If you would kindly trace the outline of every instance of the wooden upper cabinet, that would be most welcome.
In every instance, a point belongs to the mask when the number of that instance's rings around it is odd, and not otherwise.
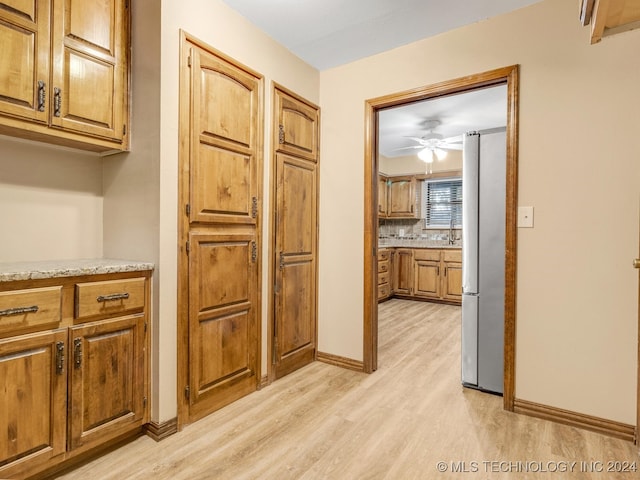
[[[0,133],[99,152],[128,149],[127,129],[129,105],[128,91],[129,59],[128,53],[129,35],[129,13],[127,0],[104,0],[97,2],[82,0],[0,0],[0,42],[3,52],[0,62]]]
[[[279,115],[279,124],[275,142],[278,151],[288,153],[308,160],[317,161],[319,144],[319,110],[298,100],[279,90],[275,99],[276,104],[275,108]]]
[[[209,53],[195,47],[190,49],[192,93],[191,140],[193,147],[190,158],[191,178],[189,217],[190,223],[211,223],[256,224],[259,211],[257,172],[260,80],[253,75]]]
[[[417,218],[416,197],[416,182],[415,177],[409,176],[388,177],[388,183],[389,187],[388,194],[388,217],[393,218]]]
[[[383,175],[379,175],[378,180],[378,214],[379,218],[386,218],[388,215],[388,178]]]
[[[49,56],[50,17],[49,0],[0,0],[0,43],[3,52],[0,58],[0,114],[29,120],[45,124],[48,120],[48,103],[46,98],[49,80]]]
[[[124,100],[127,90],[127,59],[125,47],[127,42],[126,27],[128,21],[124,0],[105,0],[98,2],[88,2],[84,0],[54,0],[52,46],[54,68],[52,72],[52,109],[51,124],[67,130],[121,142],[124,135]]]

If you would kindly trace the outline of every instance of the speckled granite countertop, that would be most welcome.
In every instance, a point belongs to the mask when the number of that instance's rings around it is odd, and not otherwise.
[[[150,270],[154,268],[154,263],[113,259],[82,259],[78,260],[41,261],[25,262],[0,262],[0,282],[77,276],[97,274],[116,273]]]
[[[440,244],[436,244],[432,241],[428,241],[412,239],[404,240],[395,239],[393,240],[383,240],[379,241],[378,246],[380,248],[423,248],[446,249],[462,249],[461,245]]]

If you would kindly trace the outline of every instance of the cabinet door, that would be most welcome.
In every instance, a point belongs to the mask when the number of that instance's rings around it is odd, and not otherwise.
[[[317,161],[318,155],[319,113],[319,109],[300,101],[278,89],[275,99],[275,110],[278,114],[277,151],[286,153],[312,161]]]
[[[49,97],[51,101],[51,125],[67,130],[119,142],[123,141],[128,91],[128,58],[126,47],[128,40],[128,9],[126,0],[103,0],[98,2],[83,0],[53,0],[53,21],[52,50],[53,60],[52,87]]]
[[[24,336],[0,341],[0,430],[1,434],[0,449],[0,478],[22,478],[21,471],[28,465],[36,465],[66,451],[66,405],[67,379],[65,360],[66,329]]]
[[[380,175],[378,183],[378,216],[381,218],[386,218],[388,214],[388,182],[386,177]]]
[[[445,262],[443,267],[442,286],[442,298],[459,302],[462,300],[462,264],[455,262]]]
[[[195,232],[190,235],[189,276],[189,405],[191,415],[197,417],[221,407],[255,390],[257,386],[259,324],[257,318],[257,249],[254,234],[214,233]]]
[[[273,355],[275,376],[278,378],[315,360],[316,351],[317,311],[317,164],[277,152],[276,157],[276,207],[277,217],[275,250],[277,254],[275,270],[276,297],[275,302],[275,321]]]
[[[440,261],[419,260],[414,263],[414,271],[415,277],[413,294],[417,296],[428,298],[440,298]]]
[[[101,443],[131,429],[132,425],[138,424],[142,425],[146,419],[145,410],[144,386],[145,378],[145,316],[140,314],[109,320],[104,320],[72,327],[70,331],[69,355],[70,383],[69,394],[70,410],[70,448],[76,448],[94,443]]]
[[[399,249],[394,252],[392,265],[393,279],[393,293],[404,295],[411,295],[414,281],[413,276],[413,252],[409,249]]]
[[[190,49],[192,91],[191,106],[190,205],[189,219],[191,223],[213,224],[218,223],[249,224],[255,226],[259,209],[257,176],[258,158],[259,92],[260,80],[226,61],[195,47]]]
[[[31,120],[46,124],[48,120],[48,97],[51,93],[49,82],[49,39],[50,17],[49,0],[0,0],[0,43],[2,50],[0,57],[0,114]]]
[[[416,218],[416,205],[415,178],[411,177],[390,177],[389,182],[388,217],[395,218]]]

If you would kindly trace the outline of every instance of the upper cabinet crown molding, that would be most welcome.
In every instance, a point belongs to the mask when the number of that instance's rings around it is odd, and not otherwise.
[[[0,43],[3,47],[3,58],[0,62],[0,134],[8,135],[101,153],[126,150],[129,146],[129,39],[129,9],[127,0],[108,0],[100,2],[87,2],[83,0],[34,0],[23,2],[0,0]]]
[[[583,25],[587,25],[591,22],[591,44],[598,43],[603,37],[612,35],[640,27],[640,0],[581,0],[580,5],[580,19]]]

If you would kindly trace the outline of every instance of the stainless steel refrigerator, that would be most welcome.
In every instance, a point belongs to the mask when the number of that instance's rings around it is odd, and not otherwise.
[[[462,382],[464,386],[499,394],[503,393],[504,317],[505,237],[506,135],[504,129],[485,134],[476,132],[467,133],[463,140],[463,208],[462,251],[463,255],[462,308]]]

